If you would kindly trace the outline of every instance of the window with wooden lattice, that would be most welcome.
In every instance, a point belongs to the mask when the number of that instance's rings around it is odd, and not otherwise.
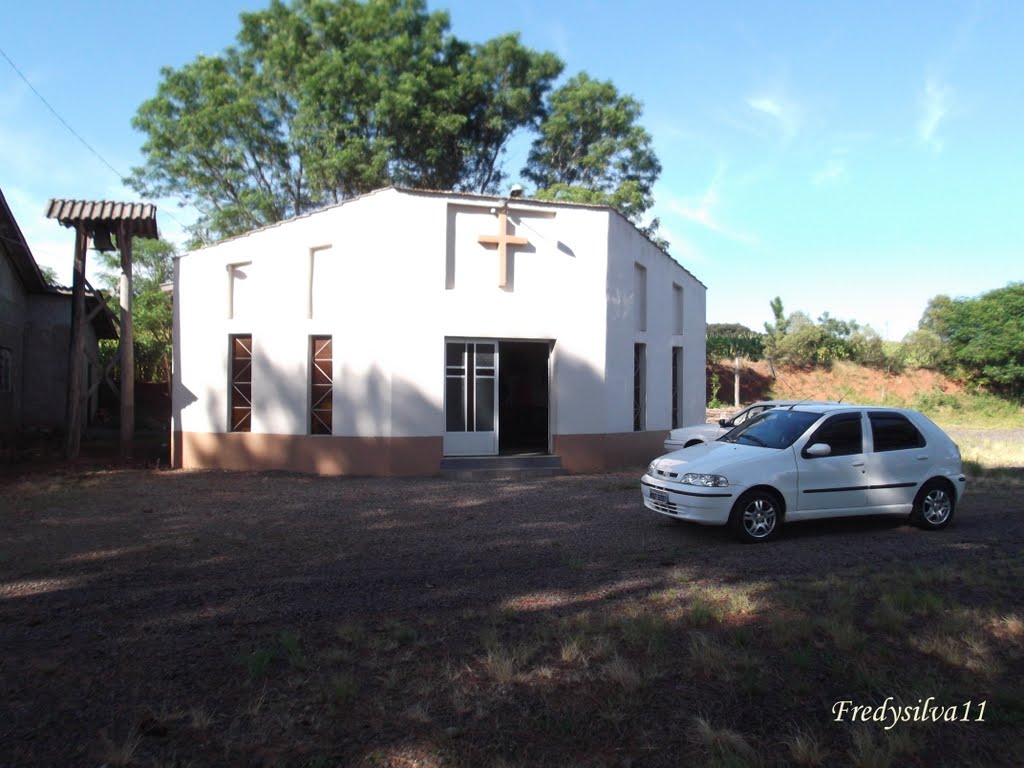
[[[333,356],[331,336],[311,336],[310,350],[310,433],[314,435],[332,435],[333,389]]]
[[[230,338],[231,350],[230,372],[231,380],[230,432],[251,432],[252,400],[252,335],[235,335]]]

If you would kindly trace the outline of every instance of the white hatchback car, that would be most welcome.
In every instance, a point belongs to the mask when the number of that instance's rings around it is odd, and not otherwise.
[[[645,507],[676,519],[711,525],[729,525],[741,541],[764,541],[775,535],[783,522],[840,516],[885,514],[906,515],[925,529],[940,529],[949,524],[966,487],[959,449],[943,431],[920,412],[906,409],[832,404],[806,403],[766,410],[713,442],[670,453],[653,461],[640,482]]]
[[[807,400],[772,400],[755,402],[742,410],[730,419],[719,419],[717,423],[707,423],[672,429],[664,442],[664,451],[669,452],[713,441],[750,419],[772,408],[802,404],[812,402]]]

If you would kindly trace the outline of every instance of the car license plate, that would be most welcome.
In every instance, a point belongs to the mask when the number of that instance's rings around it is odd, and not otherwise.
[[[667,493],[661,491],[649,490],[649,496],[650,500],[655,502],[668,503],[669,501],[669,497]]]

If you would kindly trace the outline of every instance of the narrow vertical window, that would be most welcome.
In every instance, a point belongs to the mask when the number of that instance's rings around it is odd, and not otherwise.
[[[227,318],[245,317],[249,302],[249,295],[251,291],[245,288],[245,281],[249,279],[249,271],[242,269],[251,265],[252,261],[245,261],[226,265],[228,278],[227,287]]]
[[[682,394],[681,390],[683,355],[683,348],[677,346],[672,348],[672,355],[671,366],[672,370],[671,393],[671,421],[672,429],[680,428],[680,403]]]
[[[673,322],[674,324],[673,333],[680,334],[684,333],[684,296],[682,286],[673,283]]]
[[[0,393],[9,393],[13,392],[13,357],[11,349],[4,347],[0,347]]]
[[[635,343],[634,348],[633,392],[633,431],[643,431],[645,427],[646,415],[646,345],[641,343]]]
[[[252,398],[252,335],[236,335],[230,337],[231,351],[230,369],[231,387],[230,414],[230,432],[251,432]]]
[[[636,330],[641,331],[646,331],[647,327],[647,269],[639,263],[635,263],[634,278],[634,294],[636,317]]]
[[[331,336],[312,336],[310,340],[310,433],[314,435],[329,435],[333,433],[332,425],[333,403],[333,349]]]

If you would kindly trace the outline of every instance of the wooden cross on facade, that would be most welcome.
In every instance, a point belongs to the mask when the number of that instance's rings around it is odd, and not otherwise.
[[[524,246],[529,245],[528,239],[508,233],[508,222],[507,209],[503,207],[497,211],[499,230],[498,235],[478,235],[479,244],[497,246],[499,257],[499,288],[504,288],[510,283],[510,275],[508,259],[508,246]]]

